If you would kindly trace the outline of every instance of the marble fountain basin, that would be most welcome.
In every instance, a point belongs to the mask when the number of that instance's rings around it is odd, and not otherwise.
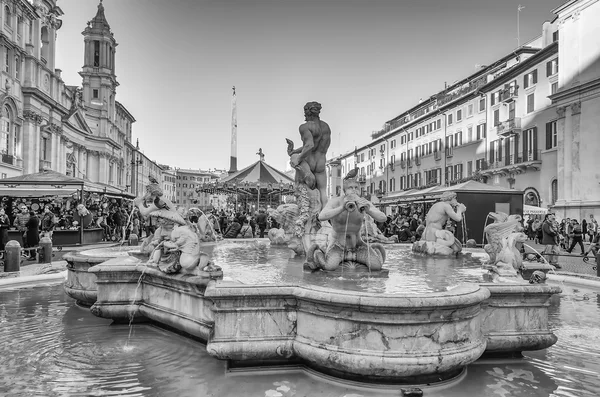
[[[123,245],[123,246],[106,247],[74,252],[64,255],[63,259],[67,261],[67,279],[64,285],[64,288],[67,295],[76,300],[78,304],[89,307],[96,301],[97,297],[96,276],[88,271],[91,267],[116,257],[122,257],[135,256],[142,257],[139,247]]]
[[[405,384],[430,383],[454,377],[484,354],[517,356],[521,351],[545,349],[558,340],[548,327],[548,310],[551,296],[561,291],[558,287],[541,284],[496,284],[472,282],[414,292],[400,288],[391,293],[376,293],[367,288],[351,290],[336,288],[337,283],[320,285],[311,281],[315,277],[321,278],[330,276],[302,273],[293,257],[287,261],[292,277],[270,274],[266,267],[263,283],[260,277],[227,277],[228,273],[235,274],[236,260],[227,254],[230,267],[224,265],[223,272],[201,274],[197,276],[167,275],[131,256],[118,256],[91,267],[88,272],[96,278],[96,300],[90,310],[97,316],[112,319],[118,322],[150,321],[203,340],[209,354],[234,366],[301,364],[338,377],[366,381]],[[265,263],[276,270],[280,264],[268,244],[258,246],[270,260]],[[254,251],[250,242],[241,244],[245,259]],[[387,247],[403,254],[410,247]],[[389,279],[398,280],[391,269]],[[353,277],[354,286],[362,282]]]

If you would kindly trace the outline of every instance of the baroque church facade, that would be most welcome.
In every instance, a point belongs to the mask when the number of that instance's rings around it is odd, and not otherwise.
[[[132,125],[136,120],[123,105],[116,100],[118,83],[115,68],[117,43],[104,14],[104,7],[101,0],[96,14],[82,32],[85,44],[81,86],[69,86],[61,79],[61,71],[55,63],[56,37],[62,23],[60,19],[63,13],[54,0],[0,0],[0,49],[2,56],[0,95],[0,179],[50,170],[114,187],[137,195],[136,159],[140,154],[136,146],[132,144]]]

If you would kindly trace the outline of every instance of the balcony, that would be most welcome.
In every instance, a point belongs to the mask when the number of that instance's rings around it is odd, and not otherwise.
[[[521,119],[517,117],[503,122],[497,125],[497,131],[499,136],[508,137],[517,134],[521,132]]]
[[[366,176],[364,175],[359,175],[358,178],[358,182],[361,183],[366,183]]]
[[[39,162],[39,170],[40,172],[46,170],[51,170],[51,162],[47,160],[44,160],[40,159]]]
[[[435,152],[434,150],[434,158],[437,162],[438,161],[442,159],[441,151],[436,150]]]
[[[413,163],[412,159],[407,159],[407,166],[408,168],[412,168],[413,167]]]
[[[501,91],[500,94],[500,101],[503,103],[509,103],[515,101],[518,96],[518,86],[514,87],[508,87]]]
[[[400,163],[401,168],[404,169],[406,168],[406,160],[401,160]]]
[[[421,161],[420,157],[416,157],[415,159],[415,163],[418,167],[419,166],[421,165]]]
[[[482,169],[482,171],[486,171],[487,174],[495,174],[509,172],[521,173],[530,168],[536,170],[540,170],[541,160],[541,150],[537,150],[535,151],[529,151],[525,153],[521,152],[516,154],[511,154],[501,160],[490,163],[489,162],[487,167]]]

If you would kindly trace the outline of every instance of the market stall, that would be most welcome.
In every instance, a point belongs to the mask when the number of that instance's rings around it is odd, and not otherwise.
[[[48,170],[42,172],[4,179],[0,181],[0,191],[1,203],[12,222],[20,205],[24,204],[30,211],[41,214],[47,206],[55,215],[57,222],[52,238],[54,246],[85,244],[89,244],[102,241],[104,234],[103,229],[93,222],[93,215],[100,210],[108,208],[112,205],[119,206],[124,204],[123,200],[130,201],[133,196],[128,193],[116,188],[87,180],[67,176],[57,172]],[[13,226],[9,232],[9,240],[16,240],[23,246],[22,234]],[[86,215],[76,207],[82,203],[91,214]]]

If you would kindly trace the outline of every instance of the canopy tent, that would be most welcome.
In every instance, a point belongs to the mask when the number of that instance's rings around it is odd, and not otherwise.
[[[548,209],[535,206],[527,205],[525,204],[523,207],[523,215],[545,215],[548,211]]]
[[[71,177],[52,170],[45,170],[41,172],[23,175],[0,180],[0,195],[11,197],[30,197],[53,196],[67,196],[83,189],[86,192],[104,194],[120,198],[131,198],[134,196],[127,192],[109,185],[92,182],[86,179]]]

